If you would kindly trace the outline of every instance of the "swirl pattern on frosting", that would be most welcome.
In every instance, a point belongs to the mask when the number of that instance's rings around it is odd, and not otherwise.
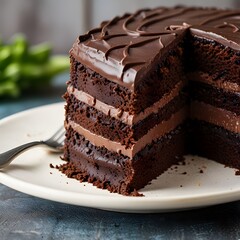
[[[240,51],[240,10],[220,10],[214,9],[175,7],[177,8],[167,8],[145,9],[140,10],[133,14],[126,14],[120,17],[116,17],[109,21],[103,22],[99,28],[96,28],[81,36],[75,42],[71,52],[75,58],[93,70],[112,81],[116,82],[131,89],[140,77],[148,70],[151,63],[166,51],[170,45],[174,43],[176,39],[183,37],[186,31],[190,30],[193,34],[204,37],[208,37],[224,45]]]

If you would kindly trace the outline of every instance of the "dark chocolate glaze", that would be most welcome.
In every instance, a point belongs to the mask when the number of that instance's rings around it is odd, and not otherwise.
[[[156,61],[161,56],[169,50],[169,48],[176,44],[177,40],[182,37],[188,32],[196,36],[210,39],[238,51],[240,50],[240,10],[226,10],[195,8],[175,7],[177,8],[164,8],[146,9],[140,10],[133,14],[126,14],[121,17],[117,17],[109,21],[103,22],[100,27],[92,30],[86,34],[79,37],[71,50],[71,54],[78,60],[91,69],[98,72],[103,76],[114,82],[132,89],[138,84],[138,80],[150,69],[150,65]]]

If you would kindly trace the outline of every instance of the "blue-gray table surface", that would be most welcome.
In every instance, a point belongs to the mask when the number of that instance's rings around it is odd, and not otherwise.
[[[18,192],[0,184],[0,240],[9,240],[13,239],[22,240],[29,239],[33,240],[38,239],[66,239],[70,240],[79,239],[139,239],[147,239],[151,240],[164,239],[195,239],[199,240],[208,239],[240,239],[240,201],[200,209],[181,212],[146,214],[132,214],[111,212],[100,210],[69,205],[50,201],[38,198]],[[59,86],[53,91],[46,92],[44,96],[40,95],[31,95],[15,100],[0,100],[0,119],[7,116],[26,109],[56,102],[62,101],[61,96],[65,89]]]

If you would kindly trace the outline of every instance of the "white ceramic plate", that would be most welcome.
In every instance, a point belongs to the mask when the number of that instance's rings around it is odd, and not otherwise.
[[[38,197],[64,203],[122,212],[153,212],[174,211],[201,207],[238,200],[240,199],[240,176],[236,176],[234,169],[227,168],[222,165],[209,160],[197,157],[186,156],[186,165],[174,166],[143,189],[140,191],[146,197],[128,197],[117,194],[110,193],[106,190],[101,190],[87,183],[80,183],[76,180],[68,178],[57,170],[50,168],[49,164],[57,165],[62,162],[58,155],[51,154],[43,148],[37,147],[24,153],[14,160],[10,166],[0,172],[0,182],[16,190]],[[63,122],[64,116],[63,103],[58,103],[37,108],[22,112],[11,116],[0,121],[0,153],[18,145],[29,141],[48,138]]]

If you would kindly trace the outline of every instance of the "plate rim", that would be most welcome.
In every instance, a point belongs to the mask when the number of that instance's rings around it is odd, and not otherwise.
[[[187,210],[191,209],[198,208],[231,202],[239,200],[239,196],[240,192],[239,190],[224,192],[219,192],[211,195],[207,194],[200,194],[193,197],[189,197],[185,196],[181,197],[164,197],[154,196],[140,197],[116,195],[97,195],[98,200],[100,199],[97,206],[95,200],[91,198],[95,195],[93,194],[83,193],[68,191],[69,195],[63,199],[58,197],[66,195],[66,191],[43,186],[37,185],[14,178],[0,171],[0,180],[2,184],[20,192],[36,197],[47,200],[68,204],[80,206],[84,207],[88,207],[119,212],[147,213],[154,212],[166,212]],[[48,197],[45,197],[41,194],[48,193],[50,189],[52,195],[48,195]],[[24,182],[24,191],[20,186]],[[109,206],[109,203],[114,203],[113,206]],[[120,203],[121,203],[117,208],[116,205]],[[69,201],[69,197],[73,199]],[[164,204],[167,202],[167,206]],[[231,196],[231,199],[228,198]],[[148,204],[150,203],[155,205]],[[77,200],[81,199],[81,201]]]

